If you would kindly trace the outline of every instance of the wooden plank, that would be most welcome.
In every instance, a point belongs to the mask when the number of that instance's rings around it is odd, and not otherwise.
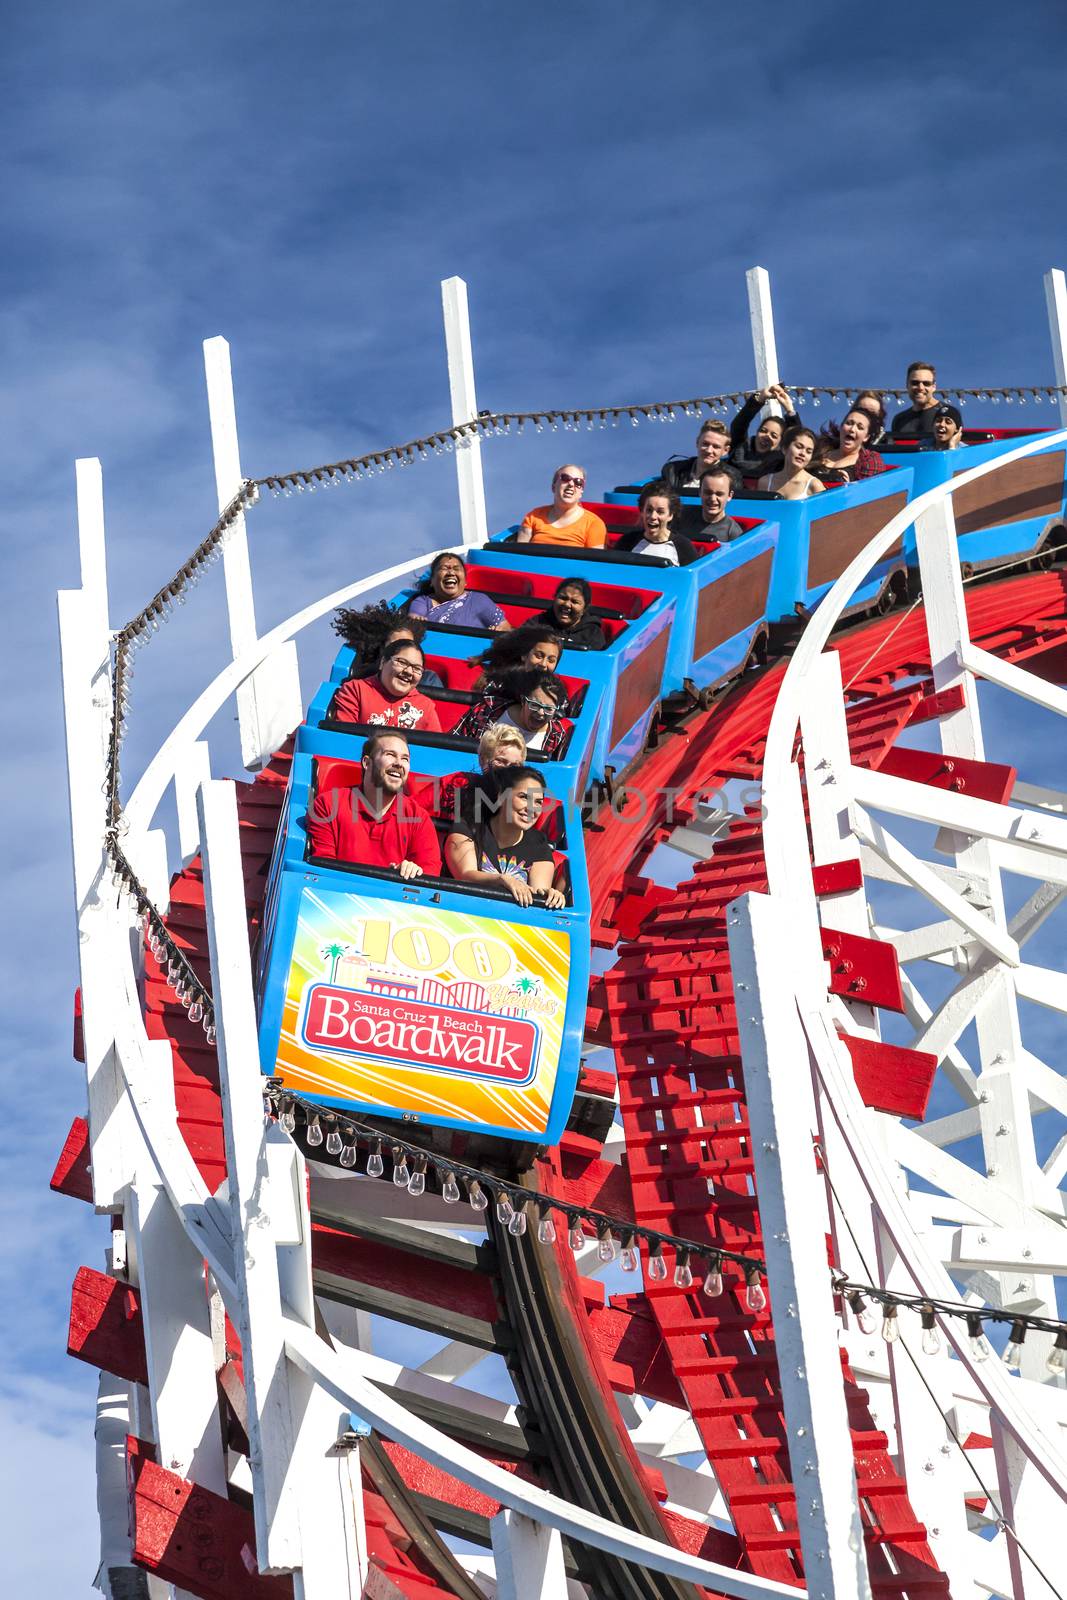
[[[866,1105],[879,1111],[920,1120],[924,1118],[938,1063],[936,1055],[848,1035],[841,1035],[851,1057],[856,1084]]]

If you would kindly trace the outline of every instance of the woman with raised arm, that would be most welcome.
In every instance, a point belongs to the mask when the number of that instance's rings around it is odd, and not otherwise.
[[[433,559],[425,591],[414,598],[408,606],[408,616],[426,619],[432,626],[447,625],[503,631],[509,629],[510,625],[500,607],[486,594],[467,588],[467,570],[463,559],[454,553],[442,552]]]
[[[556,870],[551,845],[536,825],[545,804],[545,781],[538,769],[524,765],[510,767],[497,774],[488,792],[479,786],[468,791],[472,803],[445,840],[445,860],[450,876],[463,883],[508,891],[519,906],[528,907],[536,894],[543,895],[547,909],[560,909],[566,906],[565,894],[552,886]]]
[[[679,566],[686,566],[697,559],[697,552],[690,540],[683,534],[674,531],[673,524],[681,509],[678,496],[665,481],[654,481],[645,485],[639,495],[638,504],[642,525],[623,534],[614,548],[624,552],[655,557]]]
[[[766,473],[779,470],[782,464],[781,444],[785,432],[800,422],[792,397],[783,386],[774,385],[751,395],[736,415],[730,426],[731,447],[729,461],[743,479],[753,480]],[[764,415],[753,438],[748,438],[748,427],[768,402],[776,402],[781,406],[783,415]]]
[[[808,470],[818,443],[815,433],[807,427],[800,426],[789,429],[782,441],[784,465],[781,469],[761,477],[758,484],[759,489],[774,494],[783,499],[801,499],[823,492],[825,485]]]
[[[824,485],[833,486],[860,480],[887,470],[886,463],[867,443],[876,430],[876,424],[870,412],[853,406],[846,414],[840,426],[838,444],[834,444],[827,435],[820,439],[811,466],[812,472],[821,479]]]

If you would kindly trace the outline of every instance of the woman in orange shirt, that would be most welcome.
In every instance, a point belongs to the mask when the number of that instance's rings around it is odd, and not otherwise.
[[[516,539],[517,543],[551,544],[575,547],[603,548],[606,541],[606,526],[600,518],[582,506],[581,498],[585,485],[585,471],[571,463],[558,468],[552,480],[553,505],[536,507],[524,518]]]

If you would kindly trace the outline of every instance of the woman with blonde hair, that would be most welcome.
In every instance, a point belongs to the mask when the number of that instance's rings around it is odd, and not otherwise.
[[[523,765],[526,760],[526,741],[520,729],[496,722],[485,729],[480,740],[477,753],[478,771],[456,772],[432,781],[412,798],[438,820],[449,822],[457,818],[463,792],[483,777],[488,778],[512,765]]]

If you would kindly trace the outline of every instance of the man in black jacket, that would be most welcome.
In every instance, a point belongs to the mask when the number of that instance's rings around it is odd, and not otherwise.
[[[725,424],[718,420],[709,419],[702,424],[696,439],[696,455],[688,458],[672,457],[662,467],[660,478],[675,493],[698,490],[701,473],[720,461],[728,453],[730,446],[729,434]]]
[[[893,439],[928,439],[932,434],[938,403],[936,391],[936,374],[932,364],[916,360],[908,366],[906,380],[911,406],[897,413],[892,419],[890,432]]]

